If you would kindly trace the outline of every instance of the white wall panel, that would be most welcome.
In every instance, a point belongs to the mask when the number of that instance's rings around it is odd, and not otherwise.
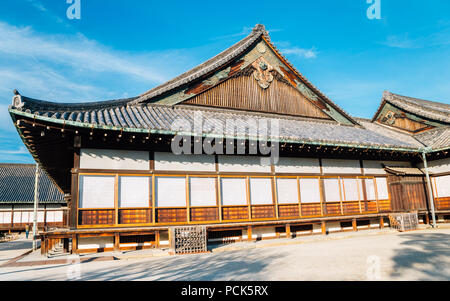
[[[215,178],[203,177],[189,177],[190,191],[190,206],[217,206],[216,197],[216,191]]]
[[[339,202],[341,201],[339,184],[339,180],[334,178],[324,178],[324,184],[325,198],[326,202]]]
[[[221,178],[221,189],[222,205],[247,205],[246,190],[246,182],[245,178],[231,178],[225,177],[227,178]]]
[[[276,179],[277,191],[277,200],[278,204],[282,204],[297,203],[299,202],[298,198],[298,194],[297,179],[295,178],[278,178]]]
[[[102,149],[81,149],[80,156],[80,168],[85,169],[115,169],[138,170],[149,170],[149,152],[143,151],[116,150]]]
[[[115,178],[114,176],[100,176],[82,175],[80,177],[79,190],[80,188],[79,197],[79,208],[114,208],[114,200]]]
[[[450,197],[450,175],[447,175],[445,176],[436,177],[435,179],[437,195],[439,198],[446,197]]]
[[[78,249],[87,249],[106,248],[110,248],[114,246],[114,237],[79,237],[78,240]]]
[[[377,178],[379,177],[375,178],[376,182],[378,197],[379,200],[388,199],[389,199],[388,189],[387,180],[386,178]]]
[[[151,178],[146,176],[119,176],[119,207],[123,208],[142,207],[150,207]]]
[[[360,164],[359,160],[353,160],[333,159],[322,159],[322,166],[324,174],[361,174],[361,171]]]
[[[387,161],[367,160],[363,160],[364,173],[370,175],[368,174],[377,175],[385,175],[386,173],[383,166],[405,167],[411,167],[411,163],[410,162],[402,161]]]
[[[447,159],[443,159],[431,161],[427,161],[429,173],[443,173],[450,172],[450,158],[445,158]],[[424,166],[422,162],[419,164],[417,164],[418,167],[424,171]]]
[[[301,199],[301,203],[318,203],[320,202],[320,198],[319,179],[317,178],[301,178],[299,179],[300,189]]]
[[[356,201],[360,200],[359,192],[358,191],[358,187],[359,183],[358,183],[357,179],[353,179],[345,178],[342,182],[344,187],[345,197],[345,201]],[[361,194],[362,196],[362,192],[360,192]]]
[[[273,204],[272,191],[272,183],[270,178],[250,178],[250,197],[251,203],[252,205]]]
[[[365,184],[366,190],[367,200],[376,200],[375,188],[375,184],[373,179],[367,178],[365,180]]]
[[[155,183],[156,207],[186,207],[186,177],[156,177]]]
[[[320,173],[320,166],[319,159],[313,158],[306,158],[284,157],[280,157],[275,167],[275,171],[279,173]]]
[[[166,152],[155,152],[154,156],[155,170],[180,171],[198,171],[215,172],[215,157],[212,155],[193,155],[184,154],[176,155],[172,153]]]
[[[269,164],[265,166],[261,164],[261,157],[255,156],[240,156],[222,155],[218,157],[219,171],[226,172],[262,172],[271,173],[271,168]]]

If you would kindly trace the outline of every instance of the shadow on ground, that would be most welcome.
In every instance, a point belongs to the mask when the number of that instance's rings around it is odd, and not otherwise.
[[[0,243],[0,251],[6,250],[10,251],[24,249],[31,249],[32,247],[32,241],[30,240],[16,240],[12,241],[4,242]]]
[[[406,240],[401,243],[401,248],[394,250],[394,255],[392,259],[394,263],[393,271],[390,276],[393,278],[400,278],[405,271],[410,269],[417,273],[417,280],[450,280],[450,235],[441,233],[427,233],[426,235],[419,233],[403,234],[402,237]]]

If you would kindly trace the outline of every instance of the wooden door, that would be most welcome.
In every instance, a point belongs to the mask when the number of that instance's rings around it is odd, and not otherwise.
[[[388,182],[391,198],[391,205],[393,211],[401,211],[424,210],[428,210],[427,201],[426,186],[424,176],[400,176],[392,175],[388,177]]]

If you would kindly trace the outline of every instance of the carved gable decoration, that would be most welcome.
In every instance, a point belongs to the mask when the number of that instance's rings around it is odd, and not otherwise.
[[[255,69],[253,76],[261,88],[266,89],[269,87],[274,78],[270,71],[274,70],[275,69],[262,57],[261,57],[252,63],[252,65]]]

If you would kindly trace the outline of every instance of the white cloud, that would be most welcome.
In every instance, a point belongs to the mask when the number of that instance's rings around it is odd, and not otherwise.
[[[62,64],[76,68],[98,72],[114,72],[132,76],[139,80],[145,80],[152,83],[160,83],[166,79],[159,69],[152,68],[152,59],[147,55],[121,53],[106,48],[80,34],[69,36],[43,35],[37,34],[29,27],[17,27],[4,23],[0,23],[0,36],[3,37],[0,46],[0,54],[11,56],[13,58],[25,58]],[[142,65],[143,61],[147,61],[148,65]]]
[[[294,55],[300,58],[311,59],[316,58],[317,56],[317,51],[313,49],[307,49],[296,47],[291,47],[287,48],[284,48],[280,50],[282,54],[290,55]]]

